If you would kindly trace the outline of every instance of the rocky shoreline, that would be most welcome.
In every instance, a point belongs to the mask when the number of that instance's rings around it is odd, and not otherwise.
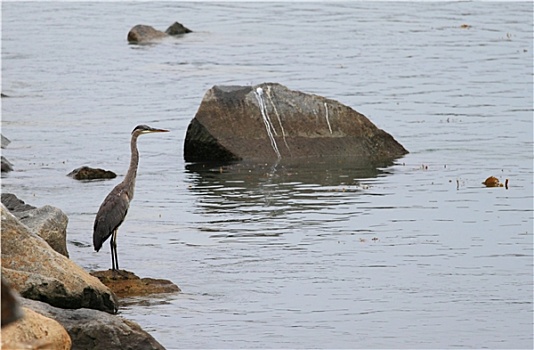
[[[38,208],[26,204],[12,194],[3,193],[1,209],[2,241],[1,249],[2,295],[2,321],[9,312],[17,316],[17,310],[22,311],[23,317],[12,317],[10,324],[2,324],[2,349],[39,348],[66,349],[165,349],[162,345],[136,323],[116,315],[120,305],[120,298],[134,296],[148,296],[159,293],[176,293],[181,289],[170,281],[138,277],[129,271],[97,271],[89,273],[69,259],[66,244],[66,230],[68,219],[60,209],[49,206]],[[15,301],[3,296],[13,290]]]

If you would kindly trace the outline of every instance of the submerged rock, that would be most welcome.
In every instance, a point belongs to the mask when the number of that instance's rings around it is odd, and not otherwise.
[[[83,180],[106,179],[112,179],[116,177],[116,175],[114,172],[98,168],[93,168],[86,166],[82,166],[70,172],[67,176],[71,177],[77,180]]]
[[[64,327],[70,336],[73,350],[95,350],[99,349],[114,350],[128,349],[131,350],[164,350],[164,347],[149,334],[142,329],[137,323],[127,320],[115,315],[111,315],[100,311],[87,309],[69,310],[60,309],[41,302],[25,299],[22,300],[23,305],[45,316],[55,320]]]
[[[115,295],[96,278],[92,276],[69,259],[53,250],[43,239],[33,233],[1,204],[1,270],[3,278],[24,297],[47,302],[52,305],[64,308],[91,308],[108,312],[115,313],[118,308],[118,303]]]
[[[179,22],[175,22],[164,32],[167,34],[173,36],[186,34],[192,32],[190,29],[184,26],[180,23]]]
[[[188,126],[184,147],[184,159],[189,162],[245,160],[270,160],[294,158],[342,156],[376,160],[394,159],[409,152],[389,134],[378,128],[362,114],[336,101],[319,96],[290,90],[283,85],[272,83],[265,83],[255,86],[215,86],[207,91],[195,116]]]
[[[92,272],[91,275],[98,278],[102,283],[108,287],[119,297],[147,296],[152,294],[181,292],[180,288],[169,280],[148,278],[140,278],[133,273],[125,270],[120,270],[116,272],[110,270],[105,271],[100,271]]]
[[[150,43],[151,42],[157,41],[166,37],[180,35],[193,32],[181,24],[177,22],[175,22],[164,32],[158,30],[150,26],[146,25],[137,25],[132,28],[129,32],[127,38],[128,42],[134,44]]]

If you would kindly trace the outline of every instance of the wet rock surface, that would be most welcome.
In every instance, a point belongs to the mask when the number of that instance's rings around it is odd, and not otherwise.
[[[282,85],[274,83],[265,83],[255,86],[215,86],[207,91],[194,118],[189,124],[184,145],[184,159],[189,162],[248,160],[257,160],[261,161],[292,158],[349,156],[378,160],[394,159],[409,152],[389,134],[375,126],[368,118],[349,107],[336,101],[319,96],[291,90]]]
[[[77,180],[83,180],[106,179],[112,179],[116,177],[115,173],[111,171],[98,168],[93,168],[86,166],[82,166],[70,172],[67,176],[71,177]]]
[[[119,297],[149,296],[154,294],[165,293],[172,293],[181,292],[180,288],[169,280],[148,278],[140,278],[133,273],[125,270],[111,271],[113,270],[91,272],[91,275],[98,278],[102,283],[108,287]]]

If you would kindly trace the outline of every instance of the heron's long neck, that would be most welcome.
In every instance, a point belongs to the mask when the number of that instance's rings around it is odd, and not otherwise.
[[[137,140],[138,134],[133,134],[131,140],[131,156],[130,165],[127,173],[123,181],[126,186],[126,191],[131,201],[134,195],[134,191],[135,183],[137,172],[139,159],[139,155],[137,147]]]

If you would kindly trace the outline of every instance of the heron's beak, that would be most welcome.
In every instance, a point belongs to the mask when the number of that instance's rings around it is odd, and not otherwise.
[[[153,129],[149,130],[150,133],[161,132],[168,132],[171,130],[161,129],[151,128]]]

